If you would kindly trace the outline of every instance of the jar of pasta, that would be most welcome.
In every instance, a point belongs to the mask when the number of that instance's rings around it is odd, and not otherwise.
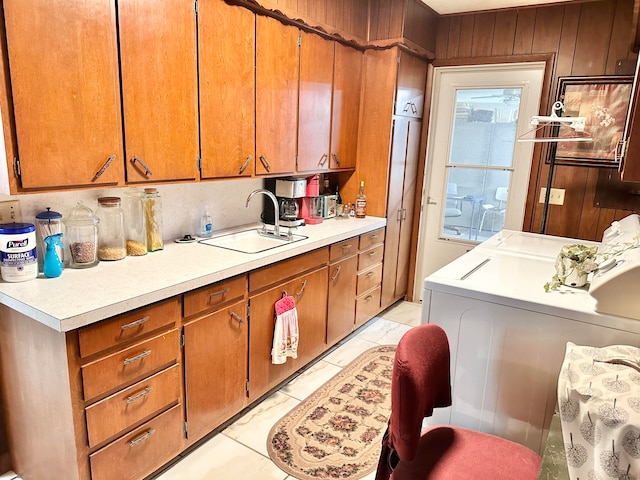
[[[123,205],[125,224],[126,245],[127,255],[132,256],[139,256],[147,254],[144,207],[144,192],[138,188],[130,188],[127,192],[123,200]]]
[[[98,207],[95,214],[99,217],[98,234],[98,258],[102,261],[111,261],[124,259],[126,255],[126,251],[124,227],[124,215],[121,206],[121,201],[120,197],[100,197],[98,200]]]
[[[156,188],[144,188],[144,212],[146,236],[146,242],[147,250],[151,252],[164,249],[162,233],[163,220],[162,217],[162,204],[160,195]]]

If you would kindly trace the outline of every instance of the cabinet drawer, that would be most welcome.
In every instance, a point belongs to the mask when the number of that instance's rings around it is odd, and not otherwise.
[[[330,263],[343,258],[347,257],[351,255],[355,255],[358,251],[358,239],[359,238],[355,237],[350,239],[334,244],[330,246]]]
[[[174,329],[128,348],[81,367],[85,400],[89,400],[101,394],[117,388],[121,385],[138,380],[151,373],[176,362],[180,352],[179,347],[179,329]]]
[[[379,285],[377,288],[363,295],[356,300],[356,327],[360,326],[378,313],[380,308],[380,295],[381,289]]]
[[[119,345],[164,327],[173,326],[180,318],[181,314],[179,301],[177,297],[163,302],[154,304],[83,328],[78,331],[79,351],[82,358],[99,352],[111,347]]]
[[[247,279],[246,275],[242,275],[213,284],[184,294],[183,307],[185,318],[200,313],[219,307],[231,301],[244,297],[247,290]]]
[[[90,455],[91,480],[136,480],[145,477],[177,455],[179,452],[183,435],[182,406],[178,404],[170,409],[119,439]]]
[[[177,364],[129,387],[86,408],[86,416],[89,446],[92,447],[116,435],[130,426],[160,411],[173,404],[178,403],[180,395],[180,371]]]
[[[360,235],[359,240],[359,249],[364,250],[369,248],[374,245],[380,244],[384,242],[385,229],[383,228],[364,234]]]
[[[373,288],[381,283],[382,275],[382,264],[378,264],[370,269],[359,273],[357,276],[357,284],[356,295],[359,295]]]
[[[371,248],[368,250],[360,252],[358,259],[358,271],[364,270],[378,263],[382,263],[383,255],[383,245],[379,245],[379,246]]]
[[[269,266],[258,269],[249,273],[249,288],[251,293],[255,292],[271,285],[285,281],[303,273],[327,264],[329,259],[329,249],[326,247],[314,251],[285,260]]]

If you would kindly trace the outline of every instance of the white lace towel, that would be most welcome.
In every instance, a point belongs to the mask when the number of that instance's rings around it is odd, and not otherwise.
[[[275,303],[275,320],[273,342],[271,355],[273,364],[282,364],[286,362],[287,357],[297,358],[297,352],[299,336],[297,311],[293,297],[283,294],[283,298],[279,300]]]
[[[617,345],[600,348],[581,346],[568,342],[558,384],[558,406],[561,419],[565,450],[570,478],[574,480],[581,479],[640,479],[640,375],[639,371],[640,349],[632,346]]]

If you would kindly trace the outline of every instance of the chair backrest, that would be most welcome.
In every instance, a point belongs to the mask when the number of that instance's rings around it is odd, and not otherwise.
[[[457,184],[452,182],[449,182],[447,185],[447,195],[457,195],[458,193],[457,188]]]
[[[390,444],[402,460],[410,461],[416,457],[424,417],[432,416],[433,408],[451,406],[451,401],[449,344],[444,329],[434,324],[425,324],[414,327],[403,336],[397,346],[394,363],[391,390],[392,394],[391,411],[388,431]]]
[[[506,202],[508,198],[508,187],[497,187],[495,197],[499,202]]]

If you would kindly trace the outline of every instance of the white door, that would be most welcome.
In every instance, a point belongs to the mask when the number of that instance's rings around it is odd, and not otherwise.
[[[517,143],[517,137],[531,129],[530,116],[538,114],[545,66],[544,62],[435,68],[425,174],[416,268],[414,299],[422,298],[423,279],[503,228],[522,230],[533,148],[533,143]]]

